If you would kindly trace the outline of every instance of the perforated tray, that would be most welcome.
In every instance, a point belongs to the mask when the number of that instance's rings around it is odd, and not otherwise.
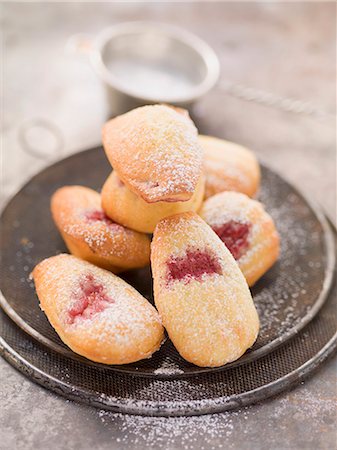
[[[3,338],[0,338],[0,353],[14,366],[34,381],[55,392],[75,401],[117,412],[134,414],[163,416],[194,415],[219,412],[244,406],[267,398],[295,385],[311,373],[336,350],[337,344],[336,324],[337,302],[337,292],[335,287],[328,299],[314,319],[298,334],[282,346],[263,357],[239,366],[216,372],[193,375],[185,379],[167,380],[158,380],[153,377],[135,377],[130,375],[92,366],[66,357],[47,349],[21,330],[0,310],[0,331]]]
[[[40,309],[33,285],[28,277],[35,264],[47,257],[67,250],[52,221],[49,209],[50,196],[58,187],[69,184],[82,184],[99,190],[111,169],[100,147],[74,155],[47,168],[31,180],[11,201],[5,209],[1,218],[1,251],[2,255],[1,300],[2,307],[21,329],[48,348],[64,356],[115,372],[159,378],[175,378],[204,373],[213,373],[219,369],[199,368],[183,360],[168,340],[151,359],[123,366],[102,366],[88,361],[72,352],[59,338]],[[319,211],[308,203],[298,191],[269,169],[262,167],[262,187],[259,197],[275,220],[281,236],[282,247],[280,261],[253,287],[253,295],[261,321],[261,329],[256,343],[240,360],[226,366],[226,370],[253,360],[271,351],[301,330],[312,318],[322,305],[330,288],[334,263],[334,246],[332,233],[325,219]],[[152,283],[149,268],[125,273],[123,277],[152,302]]]

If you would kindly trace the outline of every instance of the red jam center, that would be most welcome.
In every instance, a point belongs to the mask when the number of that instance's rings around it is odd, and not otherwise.
[[[103,222],[108,225],[110,226],[114,226],[116,225],[103,211],[99,210],[92,210],[94,211],[90,211],[85,214],[85,218],[90,222]]]
[[[93,275],[89,274],[84,276],[85,277],[79,281],[79,291],[73,295],[75,302],[72,307],[68,312],[69,318],[68,322],[72,324],[73,323],[80,318],[87,319],[92,318],[92,316],[104,310],[109,304],[114,303],[114,300],[109,297],[104,291],[104,286],[96,281]]]
[[[220,226],[212,227],[215,232],[225,244],[235,259],[238,260],[247,250],[249,246],[249,240],[248,240],[251,224],[249,223],[243,223],[232,220]]]
[[[205,274],[209,275],[216,274],[221,274],[221,267],[219,262],[215,255],[205,250],[188,250],[184,257],[171,258],[167,263],[168,269],[168,281],[183,280],[189,281],[193,278],[199,280]]]

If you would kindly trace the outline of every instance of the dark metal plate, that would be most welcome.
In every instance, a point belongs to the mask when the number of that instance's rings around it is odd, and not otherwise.
[[[136,377],[83,363],[63,356],[46,348],[21,330],[0,310],[0,333],[4,337],[0,339],[0,353],[15,367],[34,381],[51,390],[69,399],[112,411],[133,414],[163,416],[195,415],[220,412],[242,407],[260,401],[277,394],[297,384],[321,365],[337,348],[336,318],[337,312],[337,291],[336,286],[318,314],[302,331],[282,346],[260,358],[242,365],[213,373],[206,373],[184,379],[168,380],[158,380],[147,377]]]
[[[334,264],[334,244],[331,231],[325,219],[318,210],[310,205],[297,190],[269,169],[263,167],[260,198],[275,220],[281,236],[282,248],[280,260],[253,288],[253,295],[261,321],[261,328],[257,343],[239,360],[226,366],[226,370],[265,355],[297,333],[312,319],[322,305],[330,288]],[[100,146],[72,156],[49,167],[33,178],[8,204],[1,217],[1,239],[2,267],[1,287],[2,295],[0,299],[2,307],[18,326],[38,341],[62,355],[100,368],[100,364],[92,363],[73,353],[59,338],[39,308],[33,284],[28,277],[35,264],[52,255],[67,251],[52,221],[49,209],[49,197],[58,187],[69,184],[82,184],[99,190],[111,169]],[[160,350],[150,359],[123,366],[102,366],[107,370],[160,378],[173,378],[225,369],[199,368],[183,360],[168,339]],[[152,302],[152,283],[149,268],[126,273],[122,276]]]

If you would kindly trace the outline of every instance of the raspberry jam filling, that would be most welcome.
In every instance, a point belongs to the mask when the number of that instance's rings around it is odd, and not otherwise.
[[[215,255],[206,250],[187,250],[186,255],[182,257],[171,258],[167,263],[168,271],[168,281],[181,280],[189,281],[192,279],[200,280],[203,275],[221,274],[221,267],[219,262]]]
[[[114,300],[105,293],[104,286],[95,280],[94,275],[88,274],[81,279],[79,283],[79,291],[73,294],[75,302],[68,312],[68,323],[72,324],[79,319],[90,319],[96,314],[104,310],[110,304],[114,303]]]
[[[232,220],[220,226],[212,227],[215,232],[220,238],[224,243],[235,259],[237,260],[241,258],[247,250],[249,246],[249,241],[248,239],[251,227],[251,223],[244,223]]]
[[[94,210],[86,213],[85,216],[86,220],[90,222],[103,222],[108,225],[111,226],[116,226],[117,224],[112,221],[102,210]]]

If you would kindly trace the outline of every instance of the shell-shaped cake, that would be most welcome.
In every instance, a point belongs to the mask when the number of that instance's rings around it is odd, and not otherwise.
[[[160,346],[163,339],[163,328],[157,311],[142,295],[120,278],[107,271],[71,255],[61,254],[44,260],[35,267],[32,274],[41,308],[45,313],[49,321],[64,343],[70,347],[73,351],[93,361],[108,364],[122,364],[134,362],[151,356]]]
[[[103,211],[101,205],[101,197],[96,191],[82,186],[66,186],[57,190],[53,195],[51,201],[51,209],[53,218],[69,250],[72,254],[103,268],[110,270],[116,273],[125,270],[143,267],[150,263],[150,239],[146,235],[126,228],[112,221]]]
[[[129,189],[149,203],[164,201],[172,202],[189,200],[194,192],[202,171],[202,149],[197,138],[197,130],[186,112],[163,105],[152,105],[140,107],[107,122],[103,128],[103,145],[108,159],[121,180],[127,185]]]
[[[235,192],[223,192],[210,198],[205,201],[200,211],[201,217],[207,222],[228,248],[239,265],[250,287],[266,272],[271,268],[278,258],[280,249],[279,236],[272,218],[265,210],[261,203],[251,199],[246,195]]]
[[[196,213],[183,213],[163,219],[156,227],[151,250],[151,260],[154,282],[154,293],[155,303],[169,336],[181,356],[190,362],[203,367],[218,367],[237,359],[255,342],[259,328],[259,320],[247,283],[234,258],[211,228]]]
[[[255,196],[260,184],[260,170],[258,162],[254,154],[246,148],[235,143],[209,136],[199,135],[199,141],[204,150],[204,165],[206,178],[205,197],[207,198],[223,191],[232,191],[241,192],[251,197]]]
[[[202,203],[204,195],[205,177],[201,175],[195,190],[190,200],[183,202],[164,202],[148,203],[129,189],[119,178],[115,171],[110,174],[103,187],[101,194],[103,210],[111,219],[131,229],[146,233],[153,233],[156,225],[161,219],[174,214],[190,211],[197,211],[200,207]]]

